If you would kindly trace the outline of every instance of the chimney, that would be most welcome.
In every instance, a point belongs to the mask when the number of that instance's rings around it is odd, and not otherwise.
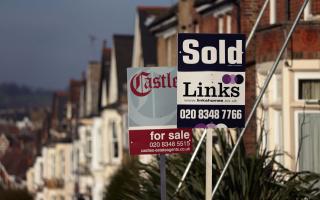
[[[183,33],[184,32],[191,32],[191,33],[195,31],[195,23],[194,23],[196,20],[196,13],[194,9],[194,4],[195,0],[179,0],[178,5],[178,11],[177,16],[179,21],[178,22],[178,31]]]
[[[107,47],[107,40],[103,40],[103,49],[106,49]]]

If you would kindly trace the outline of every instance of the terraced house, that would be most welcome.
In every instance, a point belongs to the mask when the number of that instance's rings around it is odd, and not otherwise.
[[[38,200],[87,199],[102,200],[105,186],[109,184],[113,174],[125,161],[128,155],[127,112],[127,91],[126,68],[130,67],[165,66],[177,67],[177,33],[242,33],[248,36],[265,0],[179,0],[171,7],[153,7],[139,6],[136,11],[134,36],[117,34],[113,36],[110,49],[104,41],[101,53],[101,61],[91,61],[81,81],[71,82],[68,93],[56,93],[51,115],[43,141],[44,145],[33,166],[28,172],[28,187]],[[320,173],[320,159],[318,155],[320,148],[320,10],[320,0],[311,0],[304,13],[273,77],[261,104],[244,137],[246,148],[249,154],[255,150],[258,139],[262,133],[263,146],[270,150],[277,150],[285,154],[278,160],[292,170],[308,170]],[[246,52],[246,116],[250,112],[262,85],[284,41],[303,1],[270,0],[253,39]],[[141,157],[141,160],[149,161],[151,157]]]

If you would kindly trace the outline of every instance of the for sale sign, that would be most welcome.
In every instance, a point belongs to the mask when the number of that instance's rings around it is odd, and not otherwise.
[[[177,90],[177,72],[176,68],[168,67],[144,67],[142,68],[130,68],[127,70],[128,90],[128,119],[129,133],[130,153],[134,155],[139,154],[181,153],[191,152],[192,138],[192,129],[176,129],[177,118],[176,114]]]
[[[245,36],[241,34],[179,34],[178,39],[178,57],[177,104],[177,127],[196,127],[200,128],[211,127],[231,128],[238,127],[243,127],[245,122],[245,65]]]

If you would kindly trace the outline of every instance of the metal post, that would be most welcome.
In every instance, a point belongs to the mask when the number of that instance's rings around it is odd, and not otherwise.
[[[198,143],[197,147],[194,152],[182,177],[176,189],[175,194],[179,191],[189,171],[195,157],[196,156],[201,145],[205,136],[206,136],[206,129]],[[253,36],[259,23],[268,4],[270,0],[266,0],[262,8],[254,25],[252,29],[246,42],[246,49],[250,43]]]
[[[265,0],[264,4],[261,10],[260,11],[260,12],[254,25],[248,37],[246,43],[246,47],[245,45],[246,49],[250,43],[251,40],[255,32],[260,21],[267,6],[270,0]]]
[[[222,172],[216,184],[212,193],[212,199],[216,192],[222,180],[223,176],[224,176],[229,165],[244,134],[261,100],[268,86],[275,71],[286,48],[294,30],[295,30],[296,26],[299,21],[305,7],[309,1],[310,0],[305,0],[293,24],[285,41],[273,65],[271,68],[270,72],[267,77],[265,82],[255,103],[252,110],[249,115],[244,127],[241,132],[237,141],[230,155]]]
[[[213,139],[212,141],[213,133],[213,128],[209,128],[207,129],[206,146],[206,183],[205,188],[206,186],[205,194],[205,198],[206,200],[210,200],[211,199],[212,185],[212,159],[213,153],[212,155],[213,149]]]
[[[165,166],[166,162],[166,159],[165,154],[160,154],[160,184],[161,200],[166,200],[166,164]]]
[[[207,129],[204,129],[204,132],[203,132],[201,137],[200,140],[199,140],[195,150],[188,164],[180,181],[178,185],[174,194],[174,195],[178,193],[187,175],[194,160],[198,152],[205,137],[207,133]]]

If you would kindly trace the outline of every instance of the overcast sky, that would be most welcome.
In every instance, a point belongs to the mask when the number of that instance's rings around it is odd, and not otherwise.
[[[38,87],[54,89],[63,89],[67,87],[70,78],[80,79],[81,73],[85,69],[89,59],[93,57],[98,57],[98,51],[101,47],[103,39],[107,39],[110,45],[113,33],[128,33],[133,34],[134,24],[134,18],[137,5],[172,5],[173,0],[0,0],[0,82],[15,82],[19,84],[25,84],[34,87]],[[88,35],[94,35],[97,39],[93,46]]]

